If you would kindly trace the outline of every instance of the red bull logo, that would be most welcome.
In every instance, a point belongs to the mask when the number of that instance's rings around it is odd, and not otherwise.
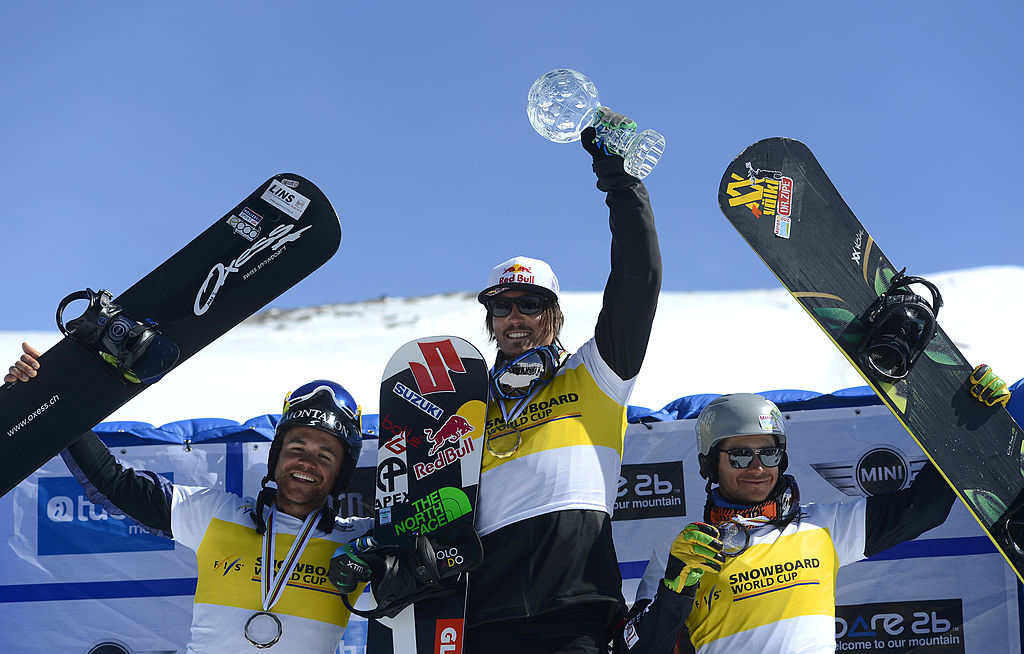
[[[517,283],[535,283],[535,277],[531,268],[517,263],[505,269],[499,277],[498,284]]]
[[[475,430],[472,424],[462,416],[456,414],[450,417],[442,427],[435,431],[431,429],[424,429],[424,437],[433,445],[427,455],[433,457],[436,453],[436,458],[425,463],[415,463],[413,467],[417,479],[421,479],[432,473],[455,463],[475,450],[473,439],[465,437]],[[443,447],[448,443],[459,445],[459,447]]]
[[[522,265],[517,263],[507,268],[503,271],[503,274],[514,273],[525,273],[532,274],[531,268]]]
[[[427,456],[433,456],[448,443],[458,445],[461,439],[466,435],[474,431],[474,428],[468,420],[457,414],[453,414],[436,432],[432,429],[424,429],[424,436],[431,447]]]

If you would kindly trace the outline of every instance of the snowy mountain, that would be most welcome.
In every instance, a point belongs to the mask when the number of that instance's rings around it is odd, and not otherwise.
[[[379,378],[388,359],[399,346],[417,337],[443,334],[458,335],[474,343],[490,360],[495,352],[483,329],[484,312],[472,292],[414,298],[386,298],[353,304],[313,306],[294,310],[272,310],[251,317],[113,414],[108,420],[136,420],[157,425],[190,418],[218,417],[241,421],[266,413],[278,413],[285,392],[313,378],[331,378],[348,387],[367,413],[377,413]],[[826,392],[865,384],[860,376],[792,297],[782,288],[723,292],[663,292],[646,360],[630,404],[657,409],[680,396],[701,393],[755,392],[778,389],[799,389]],[[939,312],[940,323],[971,363],[989,363],[1010,384],[1024,377],[1024,343],[1007,327],[1024,322],[1024,266],[982,268],[924,275],[939,286],[946,304]],[[561,342],[573,350],[590,337],[600,306],[601,294],[564,292],[561,300],[566,320]],[[50,332],[0,331],[0,362],[14,362],[23,339],[44,350],[60,339],[57,330]]]

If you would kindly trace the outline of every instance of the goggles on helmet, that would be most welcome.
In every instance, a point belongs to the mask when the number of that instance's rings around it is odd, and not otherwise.
[[[487,309],[494,317],[503,317],[507,316],[511,313],[513,305],[518,308],[519,312],[524,315],[535,315],[544,309],[548,302],[543,296],[536,294],[523,295],[523,296],[508,298],[497,298],[489,299],[484,303]]]
[[[360,410],[354,399],[341,385],[325,380],[318,380],[303,385],[288,394],[285,399],[278,428],[292,424],[301,424],[320,429],[341,438],[351,446],[361,438],[360,419]]]
[[[729,450],[719,450],[728,456],[730,464],[733,468],[742,469],[749,467],[752,463],[756,454],[759,457],[763,466],[771,468],[778,467],[782,460],[785,452],[784,448],[774,446],[762,448],[736,448]]]
[[[535,390],[551,381],[560,365],[561,350],[557,345],[552,344],[529,350],[503,363],[492,372],[490,378],[491,388],[495,397],[504,400],[514,400],[526,397]]]

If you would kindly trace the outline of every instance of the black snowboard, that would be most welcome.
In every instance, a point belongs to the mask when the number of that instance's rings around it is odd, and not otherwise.
[[[155,322],[160,333],[152,349],[139,360],[138,370],[151,368],[155,356],[166,357],[159,371],[140,376],[158,379],[311,273],[332,257],[341,242],[339,218],[328,200],[315,185],[298,175],[287,173],[274,176],[170,258],[113,300],[132,320]],[[66,337],[42,355],[40,374],[29,383],[12,383],[0,390],[0,497],[9,491],[52,457],[151,384],[128,381],[94,349]]]
[[[973,368],[941,329],[904,379],[891,383],[880,380],[858,362],[857,351],[866,327],[863,318],[872,302],[887,289],[897,271],[853,214],[807,146],[789,138],[767,138],[747,148],[729,166],[720,185],[719,202],[721,210],[746,241],[853,364],[936,465],[1023,581],[1024,557],[1013,541],[1022,542],[1018,528],[1010,522],[1023,488],[1021,431],[1004,407],[988,407],[970,396],[968,380]]]
[[[418,339],[403,346],[391,358],[384,373],[380,393],[377,486],[374,535],[379,544],[407,546],[413,534],[430,534],[451,524],[472,525],[474,520],[486,415],[488,372],[484,358],[472,344],[456,337],[442,336]],[[460,654],[463,646],[467,575],[461,574],[451,595],[416,602],[394,617],[370,621],[368,628],[367,654]],[[437,552],[439,568],[458,569],[470,554],[456,546]]]

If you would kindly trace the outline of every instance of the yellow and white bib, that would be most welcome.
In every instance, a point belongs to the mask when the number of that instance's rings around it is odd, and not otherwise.
[[[476,526],[482,536],[509,524],[554,511],[574,509],[597,510],[612,514],[620,469],[626,421],[626,407],[635,379],[621,380],[601,358],[595,341],[591,339],[566,361],[556,376],[534,396],[517,418],[506,423],[494,400],[488,406],[486,436],[496,444],[515,439],[518,430],[521,443],[515,453],[506,458],[497,458],[484,449]]]
[[[213,489],[175,485],[171,510],[172,531],[175,541],[197,552],[198,577],[190,639],[186,650],[191,653],[252,652],[255,648],[244,638],[244,626],[250,615],[263,610],[260,589],[260,576],[262,565],[262,537],[255,531],[251,515],[256,502]],[[282,623],[282,637],[273,648],[274,652],[333,653],[340,641],[350,614],[341,601],[340,594],[329,582],[327,574],[331,556],[340,544],[368,532],[374,524],[370,518],[338,519],[331,534],[315,530],[280,599],[271,610]],[[277,534],[275,550],[282,555],[288,551],[303,521],[279,512],[275,516]],[[353,604],[362,591],[361,587],[348,597]]]
[[[848,503],[810,504],[803,507],[801,520],[781,531],[770,525],[752,530],[749,548],[737,557],[728,558],[719,575],[705,575],[699,583],[693,608],[686,622],[695,650],[700,654],[743,651],[830,654],[835,652],[835,582],[839,567],[864,558],[866,501],[862,498]],[[671,541],[657,546],[638,589],[637,599],[654,597],[666,569]]]

